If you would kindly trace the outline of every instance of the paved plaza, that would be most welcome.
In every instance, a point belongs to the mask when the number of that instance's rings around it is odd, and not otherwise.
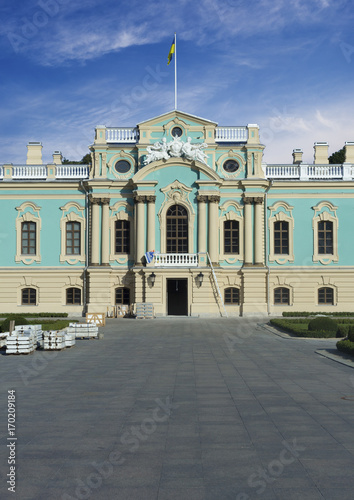
[[[354,484],[354,369],[318,354],[316,350],[334,350],[335,340],[303,340],[282,337],[260,326],[266,320],[170,318],[151,320],[108,320],[103,340],[82,340],[74,347],[61,352],[38,352],[25,356],[0,356],[1,388],[1,472],[0,498],[14,498],[22,500],[118,499],[127,500],[219,500],[278,499],[282,500],[353,499]],[[7,390],[16,389],[16,495],[7,491],[6,475],[9,471],[7,439]]]

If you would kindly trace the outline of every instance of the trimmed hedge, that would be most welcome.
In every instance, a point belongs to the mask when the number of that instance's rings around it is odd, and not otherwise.
[[[340,351],[351,355],[354,356],[354,342],[352,342],[349,340],[341,340],[343,341],[338,341],[336,345],[338,350]]]
[[[308,320],[303,320],[301,323],[296,320],[291,321],[279,319],[271,319],[270,322],[272,325],[277,327],[284,331],[294,334],[298,337],[311,338],[336,338],[336,331],[309,331],[306,324]]]
[[[19,316],[24,317],[22,316],[29,317],[68,317],[68,313],[20,313],[22,314],[16,313],[12,314],[6,313],[0,313],[0,317],[5,317],[5,318],[10,316]]]
[[[323,317],[319,316],[309,321],[308,326],[308,330],[311,331],[330,331],[332,332],[337,331],[338,324],[334,320],[329,317]]]
[[[321,315],[329,316],[344,317],[349,316],[347,317],[352,317],[354,316],[354,312],[291,312],[287,311],[282,313],[283,318],[284,317],[305,317]]]

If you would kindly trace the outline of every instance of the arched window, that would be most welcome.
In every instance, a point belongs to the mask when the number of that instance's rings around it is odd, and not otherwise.
[[[37,297],[37,293],[36,289],[32,288],[26,288],[22,289],[22,299],[21,301],[22,305],[36,305]]]
[[[318,289],[318,304],[322,304],[333,305],[334,303],[334,293],[333,288],[327,287],[323,287]]]
[[[166,215],[167,223],[167,239],[166,243],[167,253],[188,253],[188,215],[187,211],[183,206],[179,205],[172,205],[168,210]]]
[[[289,288],[283,287],[279,287],[274,289],[274,304],[277,305],[290,305],[290,297]]]
[[[66,304],[69,305],[80,305],[81,303],[81,290],[78,288],[68,288],[66,291]]]
[[[123,288],[116,288],[115,291],[115,304],[118,305],[129,305],[130,303],[130,290],[131,289],[122,287]]]
[[[233,288],[235,287],[231,288],[226,288],[224,292],[224,300],[225,304],[230,304],[239,305],[240,301],[240,292],[239,288]]]

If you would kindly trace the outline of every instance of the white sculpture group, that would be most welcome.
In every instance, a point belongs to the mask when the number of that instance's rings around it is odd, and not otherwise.
[[[154,161],[163,159],[167,160],[172,157],[183,157],[191,161],[196,160],[206,164],[207,155],[202,150],[208,147],[206,143],[192,144],[189,136],[186,143],[179,138],[180,137],[174,136],[174,140],[167,143],[165,136],[160,142],[157,142],[153,145],[146,148],[148,153],[143,164],[146,165]]]

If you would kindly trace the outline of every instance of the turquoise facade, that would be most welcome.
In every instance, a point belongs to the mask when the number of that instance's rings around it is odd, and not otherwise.
[[[176,313],[171,297],[184,304],[177,314],[200,315],[278,314],[283,310],[354,310],[352,302],[354,272],[352,219],[354,214],[353,143],[346,143],[346,162],[342,165],[318,164],[306,165],[294,154],[294,163],[287,165],[267,165],[262,162],[263,149],[257,125],[220,127],[214,122],[178,111],[174,111],[139,124],[132,128],[114,128],[98,127],[91,149],[92,165],[62,165],[60,154],[56,152],[50,165],[42,165],[40,143],[29,143],[29,159],[23,166],[2,165],[0,187],[1,224],[0,273],[3,285],[0,295],[0,309],[4,312],[33,311],[63,311],[71,313],[100,312],[116,313],[142,302],[153,302],[156,316]],[[170,290],[172,285],[186,289],[180,297]],[[155,252],[152,262],[146,262],[145,252]],[[32,303],[24,291],[32,290]],[[173,215],[176,205],[180,215]]]

